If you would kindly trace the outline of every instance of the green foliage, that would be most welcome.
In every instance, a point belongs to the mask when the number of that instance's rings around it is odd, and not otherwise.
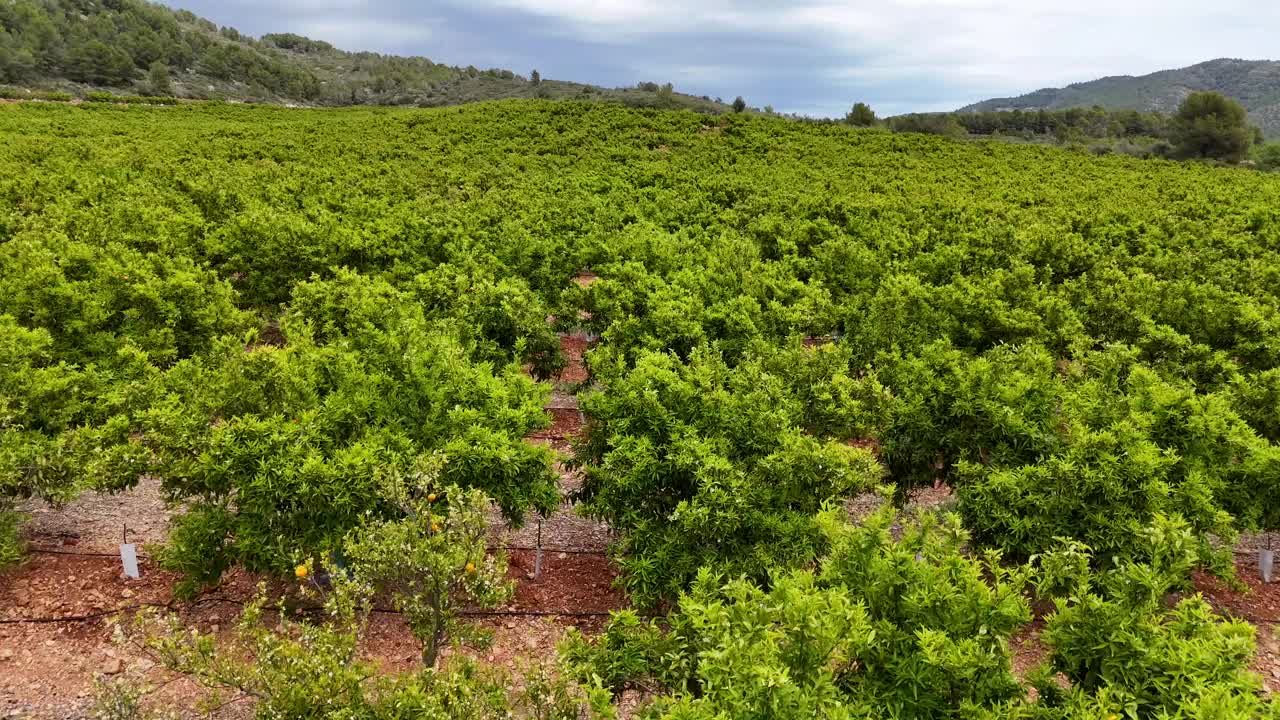
[[[67,53],[65,61],[65,71],[68,78],[74,81],[97,85],[117,86],[129,83],[135,71],[134,61],[131,55],[121,47],[113,46],[99,40],[91,40],[81,45],[73,46]]]
[[[878,121],[875,113],[869,105],[863,102],[859,102],[854,104],[850,112],[846,114],[845,122],[851,125],[859,127],[870,127],[876,125]]]
[[[4,505],[0,504],[0,568],[4,568],[17,562],[23,558],[23,549],[20,534],[20,528],[22,517],[19,513],[4,509]]]
[[[195,677],[206,687],[230,689],[258,699],[256,714],[261,718],[336,717],[338,712],[368,713],[374,703],[364,685],[376,676],[374,669],[356,656],[370,608],[368,592],[354,583],[338,581],[324,599],[324,622],[318,624],[297,620],[281,605],[273,628],[263,621],[268,606],[264,587],[246,607],[236,625],[233,642],[223,647],[215,636],[184,630],[177,616],[142,614],[138,620],[138,641],[168,669]]]
[[[974,360],[953,349],[933,345],[923,356],[882,372],[880,377],[898,390],[898,416],[884,435],[884,455],[895,478],[924,485],[941,476],[955,482],[966,524],[979,540],[1024,557],[1045,550],[1059,536],[1091,542],[1101,553],[1131,555],[1137,531],[1162,514],[1179,514],[1201,535],[1205,564],[1226,562],[1208,541],[1209,536],[1230,536],[1233,516],[1247,526],[1255,524],[1275,466],[1275,446],[1262,439],[1235,413],[1228,395],[1198,392],[1190,383],[1160,376],[1120,348],[1081,354],[1076,362],[1060,362],[1042,348],[1001,346]]]
[[[1077,108],[1103,108],[1112,112],[1123,112],[1128,108],[1145,107],[1166,115],[1172,115],[1190,91],[1217,91],[1242,103],[1269,136],[1274,136],[1280,128],[1277,116],[1269,110],[1276,90],[1276,62],[1267,60],[1254,61],[1228,58],[1219,58],[1187,67],[1163,70],[1140,76],[1112,76],[1086,82],[1074,83],[1067,87],[1042,89],[1019,97],[990,99],[961,109],[961,113],[987,114],[996,109],[1012,108],[1017,111],[1033,115],[1043,109],[1056,112]]]
[[[6,510],[11,499],[37,497],[55,504],[70,499],[87,482],[106,487],[133,483],[145,471],[147,455],[139,439],[130,432],[152,395],[154,371],[146,362],[145,355],[128,346],[120,348],[113,359],[115,367],[79,367],[57,359],[56,342],[47,330],[23,328],[8,315],[0,315],[0,510]]]
[[[158,96],[166,96],[172,94],[172,85],[169,73],[169,66],[162,60],[157,59],[151,63],[148,69],[148,84],[151,94]]]
[[[1172,607],[1165,601],[1169,591],[1181,586],[1198,557],[1197,538],[1184,523],[1157,518],[1155,524],[1141,533],[1145,562],[1121,561],[1098,572],[1088,547],[1074,542],[1041,558],[1041,589],[1055,595],[1055,612],[1048,620],[1043,639],[1052,649],[1051,666],[1071,683],[1071,695],[1092,694],[1104,698],[1129,717],[1203,717],[1206,710],[1222,717],[1274,717],[1277,705],[1261,698],[1259,678],[1248,670],[1254,655],[1254,628],[1242,621],[1223,620],[1200,595],[1182,599]],[[1041,703],[1051,707],[1065,703],[1067,694],[1049,681],[1041,684]]]
[[[735,113],[741,113],[746,110],[747,106],[746,102],[742,96],[736,97],[731,106]]]
[[[891,117],[887,121],[888,125],[893,132],[906,133],[919,133],[955,138],[963,137],[965,130],[964,126],[952,114],[937,113],[933,114],[914,114]]]
[[[1188,96],[1179,107],[1172,123],[1172,139],[1179,156],[1187,158],[1205,158],[1237,163],[1246,158],[1253,139],[1253,131],[1248,122],[1247,112],[1239,103],[1218,93],[1208,92],[1197,92]]]
[[[337,543],[370,506],[375,466],[403,470],[434,450],[449,456],[442,481],[481,488],[514,516],[553,504],[548,455],[519,439],[545,422],[540,391],[514,375],[516,362],[547,378],[563,363],[549,322],[601,336],[588,358],[595,392],[638,396],[661,354],[678,364],[706,352],[732,374],[745,364],[737,390],[764,406],[725,411],[755,419],[782,399],[785,409],[746,445],[680,409],[668,414],[698,429],[687,439],[675,422],[632,430],[651,410],[639,400],[596,401],[619,448],[596,444],[580,460],[596,470],[594,511],[626,528],[620,542],[675,570],[662,594],[677,592],[710,556],[738,557],[748,575],[810,554],[812,512],[849,489],[816,470],[778,484],[805,499],[753,488],[738,508],[692,488],[647,504],[662,482],[633,480],[651,465],[711,489],[725,477],[770,487],[761,458],[810,456],[804,446],[852,443],[877,449],[900,493],[940,480],[955,483],[975,538],[1021,555],[1039,552],[1058,534],[1126,553],[1126,533],[1158,512],[1179,514],[1205,533],[1274,524],[1275,406],[1270,372],[1280,366],[1277,228],[1280,187],[1271,176],[1000,144],[973,145],[747,115],[713,121],[693,115],[574,104],[503,103],[454,111],[316,111],[192,104],[161,110],[94,103],[75,107],[23,104],[0,107],[0,126],[10,140],[0,152],[0,309],[44,348],[7,377],[24,419],[6,424],[4,465],[23,469],[11,486],[65,498],[81,487],[125,488],[145,471],[199,506],[178,534],[216,549],[215,537],[245,538],[245,545],[170,560],[192,572],[203,557],[214,570],[250,557],[255,567],[286,571],[291,554]],[[679,503],[696,499],[688,523],[707,514],[752,551],[697,552],[665,528]],[[284,526],[256,533],[236,524],[251,517]],[[253,487],[247,512],[228,503],[243,487]],[[571,281],[585,267],[600,277],[583,288]],[[1115,497],[1119,522],[1100,522]]]
[[[488,499],[478,490],[464,491],[456,486],[438,487],[438,462],[413,472],[413,481],[398,479],[386,493],[404,514],[402,519],[365,524],[351,533],[343,547],[343,556],[349,561],[355,577],[392,602],[397,611],[403,614],[416,638],[422,643],[423,664],[434,668],[440,648],[448,638],[467,638],[469,626],[459,622],[458,612],[462,608],[492,609],[511,597],[512,586],[506,579],[506,564],[504,556],[486,557]]]
[[[996,551],[975,558],[965,555],[969,539],[955,516],[920,515],[906,525],[899,540],[892,536],[897,514],[885,507],[857,526],[848,525],[831,512],[822,519],[832,546],[818,574],[824,585],[840,588],[866,607],[875,640],[859,659],[862,666],[850,686],[858,703],[903,717],[938,717],[968,706],[998,706],[1021,696],[1021,690],[1012,675],[1007,641],[1030,620],[1030,609],[1023,594],[1026,571],[1006,566]]]
[[[645,604],[677,592],[707,563],[726,573],[762,579],[771,568],[801,566],[814,558],[823,546],[814,515],[823,505],[870,488],[879,481],[880,470],[872,455],[838,440],[809,435],[799,422],[820,412],[757,360],[731,368],[713,351],[706,347],[695,350],[686,364],[668,354],[644,354],[629,374],[604,377],[609,391],[587,395],[581,404],[590,421],[577,455],[586,476],[579,495],[588,514],[605,520],[625,534],[619,549],[627,587],[635,600]],[[854,397],[822,409],[857,413]]]
[[[707,571],[701,574],[664,622],[643,622],[632,612],[618,613],[597,640],[572,635],[561,651],[573,673],[618,693],[631,686],[657,691],[642,718],[793,717],[868,718],[940,718],[945,717],[1070,719],[1126,717],[1245,718],[1275,717],[1279,707],[1261,695],[1259,679],[1248,669],[1253,653],[1252,629],[1242,622],[1221,620],[1199,596],[1168,606],[1165,599],[1197,561],[1197,538],[1187,525],[1162,518],[1141,531],[1144,559],[1120,562],[1099,572],[1089,550],[1078,543],[1063,543],[1030,565],[1011,566],[994,552],[977,559],[966,553],[967,537],[954,517],[920,515],[894,540],[895,512],[882,508],[860,526],[849,525],[833,512],[822,519],[832,547],[816,570],[776,574],[769,590],[742,579],[726,582]],[[1043,597],[1055,599],[1042,637],[1051,650],[1050,663],[1022,683],[1012,674],[1009,639],[1029,630],[1032,617],[1025,591],[1033,578]]]
[[[147,415],[147,436],[167,492],[189,503],[164,557],[166,565],[183,570],[196,557],[209,570],[191,578],[208,582],[232,561],[260,570],[285,571],[295,553],[333,550],[348,531],[370,518],[393,518],[397,510],[379,492],[387,483],[415,472],[433,452],[445,455],[442,483],[478,488],[493,497],[511,522],[520,523],[528,510],[550,511],[558,502],[550,450],[523,442],[522,436],[546,422],[542,406],[545,391],[510,366],[495,376],[487,366],[473,364],[452,337],[429,331],[420,314],[334,291],[326,313],[307,304],[284,319],[284,348],[225,339],[206,356],[180,363],[165,377],[170,394]]]
[[[655,683],[670,695],[659,698],[648,716],[670,718],[757,717],[949,717],[963,710],[1000,706],[1020,698],[1022,689],[1010,672],[1007,638],[1031,618],[1028,604],[1020,594],[1024,575],[1001,568],[996,555],[977,562],[960,554],[965,538],[954,520],[920,519],[898,543],[890,535],[895,513],[884,509],[861,527],[847,525],[831,512],[822,521],[833,547],[817,572],[779,572],[768,591],[745,579],[726,581],[704,570],[680,600],[678,612],[668,617],[669,631],[639,621],[632,612],[617,615],[598,642],[573,637],[564,649],[565,658],[581,677],[594,677],[617,692],[630,682]]]
[[[98,680],[95,684],[94,702],[92,712],[93,720],[142,720],[145,716],[141,706],[142,691],[120,679],[113,682]]]
[[[1002,135],[1031,139],[1039,137],[1051,137],[1060,142],[1075,140],[1109,138],[1153,138],[1166,139],[1169,135],[1169,117],[1158,112],[1143,112],[1127,109],[1108,109],[1095,105],[1052,110],[1040,109],[973,112],[960,112],[953,115],[969,134],[980,136]]]
[[[552,678],[544,668],[534,668],[522,692],[511,692],[512,678],[497,669],[455,656],[444,669],[427,669],[415,674],[387,675],[358,654],[371,607],[370,588],[350,580],[334,568],[332,587],[326,592],[314,587],[304,598],[324,597],[318,620],[298,619],[281,605],[278,616],[268,623],[264,592],[245,607],[229,643],[194,631],[184,631],[176,616],[141,615],[133,639],[168,669],[190,676],[214,692],[203,703],[212,708],[226,702],[221,693],[228,691],[255,699],[255,716],[264,720],[280,718],[311,718],[319,720],[407,720],[426,717],[447,720],[499,720],[512,717],[512,712],[538,720],[568,720],[609,716],[593,712],[592,707],[608,710],[590,691]]]
[[[1273,171],[1280,170],[1280,142],[1271,142],[1263,144],[1259,144],[1254,147],[1253,158],[1258,168],[1267,171]]]

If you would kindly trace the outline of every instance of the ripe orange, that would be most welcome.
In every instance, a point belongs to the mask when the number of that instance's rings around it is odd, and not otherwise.
[[[466,564],[465,571],[469,574],[474,574],[476,570],[475,565],[469,562]]]
[[[295,576],[300,579],[305,579],[308,575],[309,571],[306,565],[298,565],[295,569]]]
[[[434,493],[430,493],[427,497],[427,501],[430,503],[434,503],[437,499],[437,495]]]

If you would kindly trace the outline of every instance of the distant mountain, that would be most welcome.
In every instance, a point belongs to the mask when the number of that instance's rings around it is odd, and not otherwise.
[[[0,84],[77,93],[103,89],[125,94],[160,94],[199,99],[227,99],[315,105],[373,104],[435,106],[505,98],[570,98],[621,102],[637,106],[684,108],[717,113],[730,110],[724,103],[674,92],[673,87],[648,81],[631,88],[608,89],[590,85],[522,76],[510,70],[447,66],[422,57],[402,57],[340,50],[328,43],[293,34],[270,34],[256,39],[188,12],[140,0],[0,0]]]
[[[1186,96],[1196,91],[1215,91],[1236,99],[1249,111],[1252,122],[1262,128],[1269,137],[1280,136],[1280,62],[1218,59],[1180,69],[1162,71],[1142,76],[1113,76],[1056,89],[1042,89],[1019,97],[992,99],[961,108],[959,112],[982,112],[1019,109],[1058,109],[1099,106],[1109,109],[1129,109],[1173,113]]]

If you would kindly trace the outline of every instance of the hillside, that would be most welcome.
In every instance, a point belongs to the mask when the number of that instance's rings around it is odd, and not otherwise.
[[[82,94],[99,89],[128,94],[154,94],[196,99],[223,99],[307,105],[397,105],[444,106],[484,100],[530,98],[604,100],[639,106],[692,109],[705,112],[727,112],[727,105],[675,92],[671,86],[648,81],[631,88],[610,89],[577,83],[522,76],[508,69],[448,66],[423,57],[402,57],[340,50],[328,43],[289,33],[251,37],[188,12],[140,0],[18,0],[0,3],[0,84]]]
[[[1100,106],[1109,109],[1126,109],[1172,113],[1188,94],[1198,91],[1217,91],[1240,101],[1250,113],[1251,120],[1269,136],[1280,136],[1280,62],[1217,59],[1185,68],[1158,72],[1143,76],[1113,76],[1060,88],[1046,88],[1017,97],[991,99],[959,109],[961,113],[1021,109],[1059,109]]]

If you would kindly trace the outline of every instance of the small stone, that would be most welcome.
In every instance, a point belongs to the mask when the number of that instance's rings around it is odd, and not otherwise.
[[[134,591],[128,588],[124,588],[120,594],[122,598],[131,598],[135,595]]]
[[[513,629],[516,627],[516,623],[513,621],[507,621],[504,626],[507,629]]]
[[[110,658],[102,664],[101,672],[105,675],[113,675],[121,673],[124,669],[124,665],[122,660],[118,658]]]
[[[29,601],[29,597],[26,591],[16,591],[14,594],[14,601],[16,606],[22,607],[27,605]]]
[[[220,632],[220,624],[215,623],[210,626],[210,634],[216,634]]]
[[[140,673],[147,673],[155,667],[155,663],[149,659],[141,658],[134,663],[133,667]]]
[[[557,554],[557,559],[561,560],[565,560],[567,558],[567,554],[565,552],[561,552]]]
[[[7,661],[13,658],[13,649],[7,648],[0,648],[0,661]]]

